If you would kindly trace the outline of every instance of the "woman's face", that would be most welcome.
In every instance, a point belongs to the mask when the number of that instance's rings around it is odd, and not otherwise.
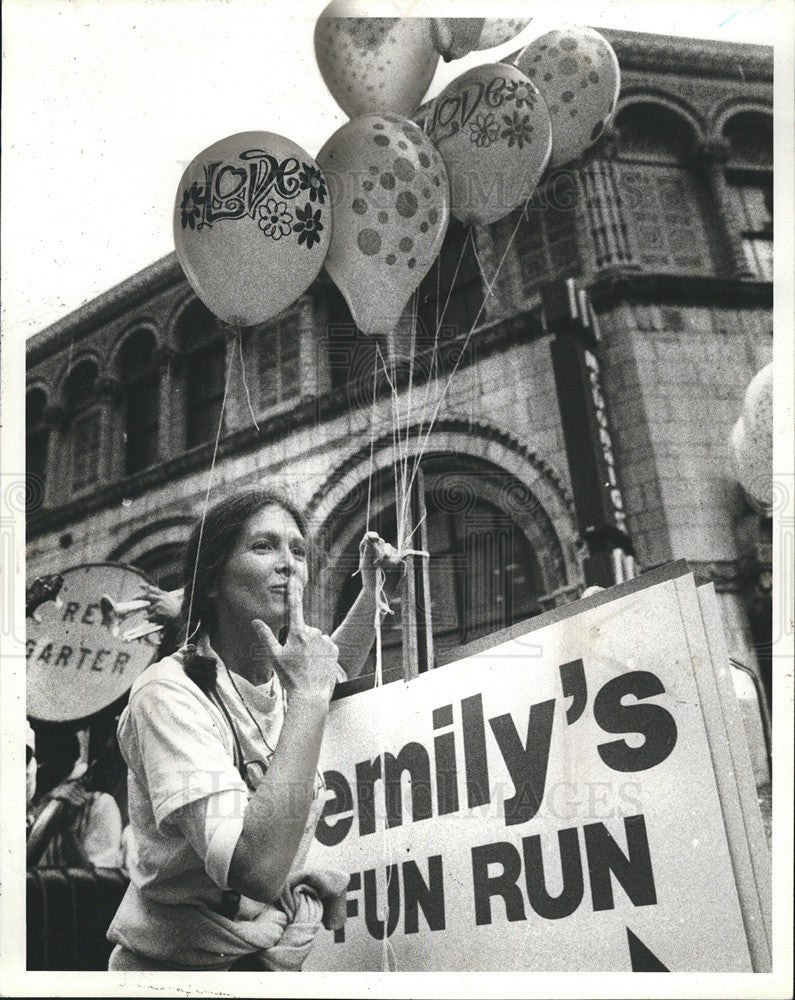
[[[308,576],[305,541],[293,516],[278,505],[268,505],[252,515],[243,527],[219,576],[214,593],[218,621],[237,622],[247,626],[255,617],[263,620],[276,634],[286,621],[287,611],[287,580],[296,575],[303,591]]]

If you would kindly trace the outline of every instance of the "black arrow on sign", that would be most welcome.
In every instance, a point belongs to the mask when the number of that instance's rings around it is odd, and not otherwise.
[[[670,971],[649,949],[627,926],[627,933],[632,972],[666,972]]]

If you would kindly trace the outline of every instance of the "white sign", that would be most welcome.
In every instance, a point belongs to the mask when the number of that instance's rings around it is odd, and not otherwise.
[[[351,873],[345,930],[321,935],[306,967],[331,970],[396,970],[751,971],[751,961],[677,583],[672,579],[607,602],[583,602],[580,612],[406,682],[395,683],[333,703],[320,763],[334,795],[319,826],[309,863],[342,867]],[[693,587],[698,629],[702,628]]]
[[[42,594],[44,598],[27,618],[27,716],[48,721],[68,721],[91,715],[115,701],[130,687],[137,674],[150,663],[157,648],[157,635],[133,638],[139,627],[146,624],[146,614],[139,600],[144,576],[132,568],[113,564],[87,564],[62,571],[60,586]]]

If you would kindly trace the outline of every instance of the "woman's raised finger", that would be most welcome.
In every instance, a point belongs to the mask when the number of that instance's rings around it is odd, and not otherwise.
[[[287,590],[288,606],[288,626],[290,631],[303,631],[305,627],[303,612],[303,586],[297,575],[293,573],[288,580]]]

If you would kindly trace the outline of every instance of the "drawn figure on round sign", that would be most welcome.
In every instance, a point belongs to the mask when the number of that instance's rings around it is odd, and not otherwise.
[[[599,138],[614,114],[620,87],[620,72],[617,58],[608,40],[589,27],[565,26],[540,36],[523,49],[512,63],[530,77],[547,103],[552,123],[552,151],[548,166],[555,168],[576,159]]]

